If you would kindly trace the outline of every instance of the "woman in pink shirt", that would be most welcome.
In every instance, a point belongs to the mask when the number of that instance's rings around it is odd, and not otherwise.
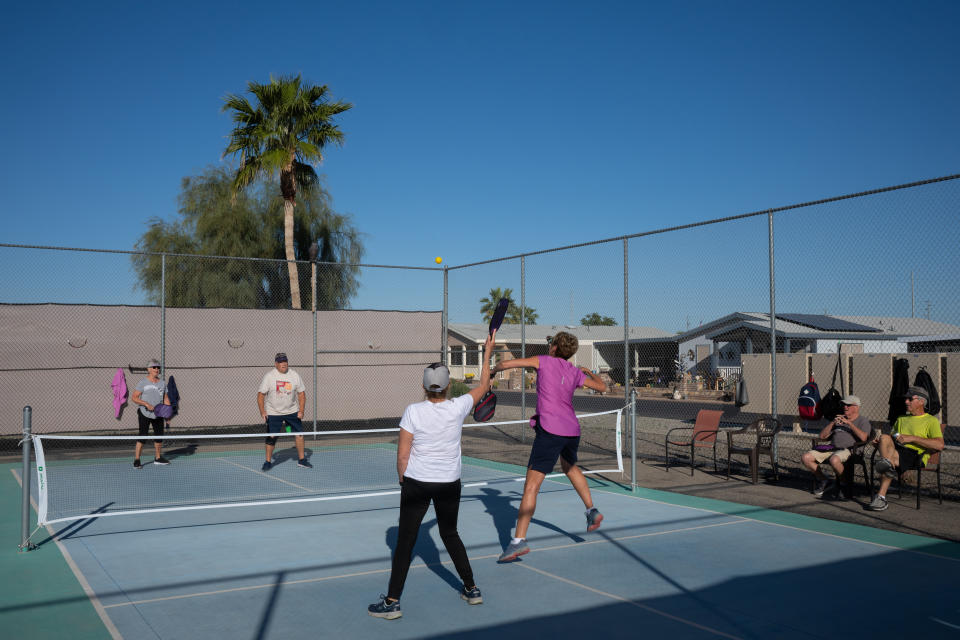
[[[531,421],[537,433],[532,447],[514,537],[497,561],[502,562],[511,561],[529,552],[526,537],[528,527],[535,511],[537,496],[546,474],[551,472],[559,458],[562,470],[567,476],[586,507],[587,531],[593,531],[599,527],[603,517],[593,504],[588,484],[582,472],[576,464],[580,435],[580,426],[572,405],[573,391],[582,386],[601,392],[607,391],[607,386],[600,377],[585,368],[572,365],[568,360],[578,350],[578,339],[570,333],[560,332],[549,342],[548,355],[509,360],[496,365],[491,374],[507,369],[531,367],[538,370],[537,383],[537,413]]]

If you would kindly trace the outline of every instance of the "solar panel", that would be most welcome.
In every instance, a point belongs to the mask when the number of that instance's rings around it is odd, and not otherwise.
[[[874,327],[851,322],[834,317],[825,315],[813,314],[777,314],[777,318],[812,328],[825,331],[845,331],[868,332],[874,333],[882,331]]]

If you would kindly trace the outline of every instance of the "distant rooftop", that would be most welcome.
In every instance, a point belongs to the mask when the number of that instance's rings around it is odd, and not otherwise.
[[[524,333],[527,342],[533,343],[546,342],[546,338],[562,331],[566,331],[574,335],[582,342],[607,341],[623,341],[624,327],[618,326],[576,325],[526,325]],[[467,339],[482,343],[487,336],[489,325],[485,323],[481,324],[463,323],[449,323],[449,329]],[[663,330],[651,327],[629,327],[629,339],[669,338],[673,335]],[[520,342],[523,326],[518,324],[503,324],[497,334],[497,340],[504,342]]]

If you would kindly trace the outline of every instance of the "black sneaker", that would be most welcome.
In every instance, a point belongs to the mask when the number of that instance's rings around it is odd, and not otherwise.
[[[161,455],[160,457],[156,458],[154,462],[154,464],[161,465],[169,465],[170,461]]]
[[[133,467],[136,469],[142,469],[142,465],[140,459],[135,459],[133,463]]]
[[[261,470],[262,472],[266,472],[270,470],[271,469],[273,465],[271,461],[268,460],[263,463]]]
[[[464,586],[461,591],[461,598],[471,605],[475,605],[482,604],[483,600],[481,593],[478,587],[474,586],[471,589]]]
[[[313,468],[313,466],[309,461],[307,458],[302,458],[298,460],[298,465],[299,467],[308,468]]]
[[[368,613],[370,616],[387,619],[395,619],[401,617],[402,613],[399,600],[397,600],[391,603],[387,603],[385,596],[381,595],[379,602],[368,605]]]

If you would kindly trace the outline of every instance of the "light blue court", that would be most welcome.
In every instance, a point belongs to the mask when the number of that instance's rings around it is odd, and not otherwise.
[[[614,484],[593,480],[595,501],[606,517],[602,529],[587,535],[581,504],[570,486],[561,481],[546,482],[530,532],[531,553],[513,564],[497,565],[496,558],[511,533],[522,485],[509,478],[465,489],[459,529],[468,549],[485,604],[471,607],[457,597],[458,582],[428,512],[401,604],[405,616],[392,622],[368,617],[365,607],[386,589],[398,513],[396,494],[291,504],[104,517],[54,525],[54,540],[39,532],[40,549],[16,556],[16,570],[27,584],[51,575],[85,584],[90,595],[52,596],[40,588],[3,609],[4,620],[61,615],[57,628],[71,630],[74,618],[99,620],[99,629],[64,635],[38,633],[30,637],[217,638],[433,638],[640,637],[713,638],[960,637],[960,601],[955,578],[960,568],[960,545],[734,504],[646,490],[633,495]],[[845,586],[859,593],[860,608],[825,612],[821,605],[832,591]],[[15,474],[4,469],[4,496],[16,490]],[[301,470],[289,467],[302,482],[323,469]],[[152,471],[177,474],[177,462]],[[907,600],[916,603],[908,608],[894,604]]]

